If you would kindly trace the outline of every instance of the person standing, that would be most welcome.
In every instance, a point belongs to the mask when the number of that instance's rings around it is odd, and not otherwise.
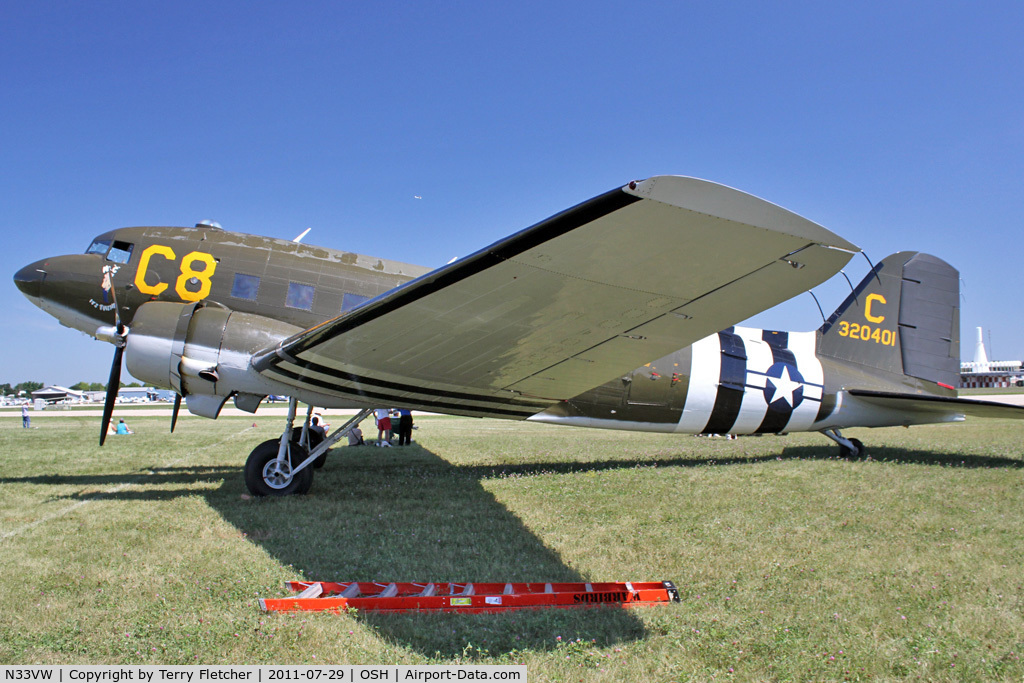
[[[388,440],[391,441],[394,439],[395,435],[400,433],[400,427],[401,417],[398,409],[391,409],[389,412],[391,430],[388,435]]]
[[[391,444],[384,438],[390,436],[389,433],[391,429],[391,422],[388,409],[377,409],[375,412],[375,417],[378,430],[378,443],[381,444],[386,443]]]
[[[27,429],[31,427],[31,421],[27,404],[23,404],[21,413],[23,421],[23,428]]]
[[[399,445],[402,446],[411,444],[411,435],[413,427],[413,418],[410,410],[406,409],[400,409],[399,412],[401,419],[399,429]]]

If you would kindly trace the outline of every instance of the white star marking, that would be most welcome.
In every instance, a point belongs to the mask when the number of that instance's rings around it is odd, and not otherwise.
[[[769,403],[773,403],[780,398],[784,399],[791,407],[794,404],[793,393],[802,386],[801,382],[793,381],[790,376],[788,367],[784,367],[780,378],[769,377],[768,379],[772,384],[775,390],[772,398]]]

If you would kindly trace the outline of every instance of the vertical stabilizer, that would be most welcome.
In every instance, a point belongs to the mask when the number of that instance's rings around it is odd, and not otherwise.
[[[933,256],[917,252],[899,252],[888,257],[878,264],[853,291],[819,331],[818,353],[875,370],[905,375],[953,389],[959,382],[959,273],[952,266]]]

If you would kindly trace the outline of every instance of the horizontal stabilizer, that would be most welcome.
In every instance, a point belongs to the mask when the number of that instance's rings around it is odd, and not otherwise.
[[[922,414],[986,418],[1024,419],[1024,406],[1019,406],[991,401],[961,398],[882,392],[863,390],[848,390],[849,394],[863,401],[885,409]]]

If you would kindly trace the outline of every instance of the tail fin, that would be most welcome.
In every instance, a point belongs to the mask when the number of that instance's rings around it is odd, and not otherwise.
[[[900,375],[906,375],[953,390],[959,383],[959,273],[952,266],[933,256],[917,252],[899,252],[888,257],[878,264],[837,309],[818,332],[818,354]]]

